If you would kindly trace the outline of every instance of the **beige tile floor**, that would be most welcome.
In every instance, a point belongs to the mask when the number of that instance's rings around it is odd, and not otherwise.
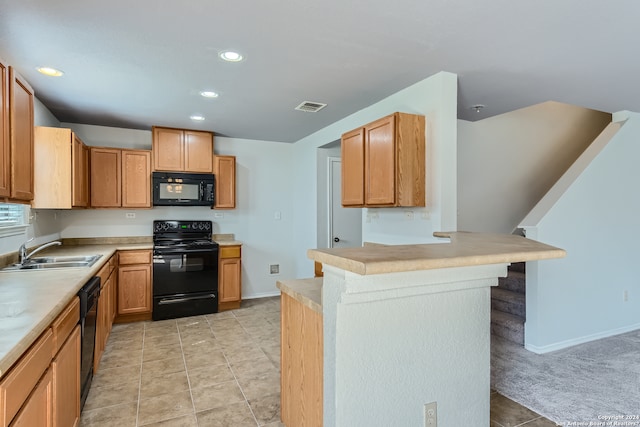
[[[243,301],[241,309],[210,315],[155,322],[143,322],[115,325],[82,413],[81,427],[127,427],[150,426],[183,427],[199,426],[203,427],[282,426],[280,422],[280,308],[279,297]],[[497,393],[491,392],[491,427],[553,427],[554,423]]]
[[[241,309],[209,315],[154,322],[141,322],[114,326],[82,413],[81,426],[121,427],[132,426],[173,426],[177,427],[204,426],[280,426],[280,325],[280,310],[279,297],[244,301]]]

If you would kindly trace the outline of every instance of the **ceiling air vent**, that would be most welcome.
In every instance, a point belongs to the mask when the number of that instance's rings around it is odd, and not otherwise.
[[[295,110],[297,110],[305,112],[316,112],[320,110],[326,106],[327,104],[317,102],[305,101],[295,107]]]

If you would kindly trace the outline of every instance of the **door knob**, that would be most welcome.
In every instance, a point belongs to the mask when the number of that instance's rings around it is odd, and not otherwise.
[[[341,240],[337,237],[334,237],[333,241],[336,243],[337,243]]]

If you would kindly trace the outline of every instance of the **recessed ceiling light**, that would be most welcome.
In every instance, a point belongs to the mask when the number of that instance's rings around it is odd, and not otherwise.
[[[204,91],[200,92],[200,95],[206,98],[216,98],[220,95],[218,93],[211,91]]]
[[[196,121],[204,121],[205,119],[206,118],[200,115],[191,115],[190,118],[191,120]]]
[[[220,53],[220,58],[226,61],[231,62],[237,62],[242,61],[244,57],[240,53],[233,51],[224,51]]]
[[[41,73],[48,76],[54,77],[58,77],[63,75],[65,73],[62,71],[54,68],[48,67],[40,67],[36,68],[36,70]]]
[[[480,112],[484,107],[485,109],[485,105],[481,104],[476,104],[469,108],[471,109],[473,109],[477,112],[475,113],[480,113]]]

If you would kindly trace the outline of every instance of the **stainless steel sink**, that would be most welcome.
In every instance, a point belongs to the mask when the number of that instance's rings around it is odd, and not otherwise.
[[[2,271],[21,271],[28,270],[51,269],[73,268],[84,267],[90,267],[103,255],[92,255],[90,256],[57,256],[32,258],[21,264],[16,264],[3,268]]]
[[[95,261],[101,257],[101,255],[92,255],[88,256],[61,256],[41,257],[37,257],[28,259],[26,263],[45,264],[55,263],[78,262],[89,262],[93,264]]]

